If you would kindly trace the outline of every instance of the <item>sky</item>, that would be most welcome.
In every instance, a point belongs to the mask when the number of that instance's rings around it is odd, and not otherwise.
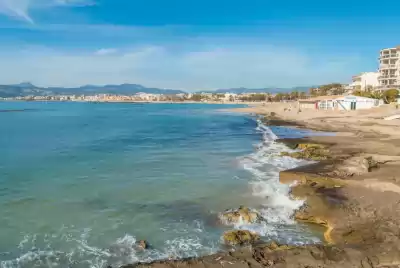
[[[48,0],[0,0],[0,84],[13,84],[23,82],[30,82],[39,86],[78,86],[88,84],[111,84],[134,83],[150,87],[181,89],[191,91],[243,87],[254,88],[308,86],[334,82],[350,82],[352,76],[361,72],[376,71],[378,67],[378,54],[380,49],[399,45],[400,27],[399,13],[400,1],[386,0],[384,7],[375,1],[343,0],[330,1],[298,0],[274,1],[264,0]]]

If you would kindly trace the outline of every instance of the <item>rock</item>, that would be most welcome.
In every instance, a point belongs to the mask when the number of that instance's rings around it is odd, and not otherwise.
[[[141,240],[137,242],[137,246],[142,249],[148,249],[149,246],[146,240]]]
[[[226,211],[219,216],[222,222],[226,224],[245,223],[254,223],[258,222],[262,219],[261,215],[257,212],[250,209],[246,207],[241,206],[236,210],[230,210]]]
[[[310,215],[302,211],[297,211],[294,216],[294,218],[298,221],[310,223],[321,225],[326,227],[327,225],[328,227],[328,221],[316,216]]]
[[[378,168],[378,162],[376,161],[370,156],[371,157],[365,157],[365,158],[361,160],[361,163],[362,167],[366,170],[364,171],[371,172],[372,169],[377,168]]]
[[[246,230],[234,230],[232,231],[228,231],[223,234],[223,239],[225,244],[232,246],[241,245],[245,245],[252,244],[260,239],[259,235],[253,232]]]
[[[299,143],[301,144],[297,144],[297,149],[303,150],[308,149],[324,149],[325,147],[323,145],[311,143]]]
[[[346,177],[350,177],[356,175],[360,175],[368,173],[375,169],[379,167],[379,163],[371,157],[356,156],[348,159],[347,159],[340,164],[336,165],[336,169],[341,176]]]
[[[317,161],[321,161],[330,159],[329,150],[328,150],[321,146],[317,144],[298,144],[297,148],[299,149],[303,149],[302,151],[294,152],[291,153],[287,152],[283,152],[282,151],[281,156],[287,156],[298,159],[303,159]]]
[[[278,242],[273,241],[265,245],[263,245],[264,249],[264,251],[269,252],[280,250],[288,250],[294,248],[294,246],[287,245],[283,245],[276,243]]]

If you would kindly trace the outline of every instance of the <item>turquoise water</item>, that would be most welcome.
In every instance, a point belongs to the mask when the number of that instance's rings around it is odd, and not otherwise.
[[[217,214],[226,209],[246,205],[257,209],[265,215],[269,222],[256,226],[237,226],[233,228],[250,228],[270,239],[296,243],[314,242],[318,239],[302,227],[291,222],[290,214],[302,204],[288,198],[288,187],[279,184],[277,178],[279,170],[303,164],[295,160],[277,156],[277,152],[288,149],[274,142],[275,134],[296,135],[295,130],[276,128],[274,134],[270,129],[258,126],[254,118],[221,111],[231,106],[192,104],[147,104],[0,102],[0,228],[0,267],[103,267],[170,257],[176,258],[209,254],[222,249],[220,236],[228,227],[218,225]],[[150,242],[152,249],[143,252],[134,247],[135,240],[144,239]]]

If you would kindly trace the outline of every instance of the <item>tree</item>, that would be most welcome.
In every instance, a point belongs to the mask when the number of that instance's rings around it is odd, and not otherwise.
[[[388,103],[395,102],[397,100],[399,93],[400,92],[396,89],[390,89],[384,92],[383,93],[383,98],[385,102],[385,103],[390,104]]]
[[[201,94],[193,94],[191,98],[189,98],[193,101],[201,101],[203,97],[202,96]]]
[[[319,90],[316,88],[310,88],[310,90],[309,91],[311,96],[315,96],[314,97],[319,95]]]
[[[283,100],[283,94],[281,93],[277,93],[273,99],[275,100],[273,101],[279,101]]]

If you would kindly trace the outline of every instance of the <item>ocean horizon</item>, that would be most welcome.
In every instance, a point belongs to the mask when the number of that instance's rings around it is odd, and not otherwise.
[[[251,230],[260,234],[265,241],[273,240],[293,244],[317,243],[321,238],[306,227],[293,221],[291,216],[304,202],[290,199],[289,186],[279,183],[279,171],[305,164],[305,161],[280,156],[280,152],[291,150],[275,140],[279,137],[302,137],[308,133],[293,128],[264,126],[253,116],[225,111],[227,108],[242,107],[244,105],[192,104],[78,103],[66,102],[0,102],[0,149],[0,212],[0,267],[89,267],[104,268],[109,265],[113,267],[136,262],[207,255],[226,249],[221,242],[222,233],[233,228]],[[267,220],[260,224],[224,226],[218,222],[218,213],[241,206],[253,207]],[[141,239],[148,241],[151,247],[144,251],[138,250],[134,244]]]

